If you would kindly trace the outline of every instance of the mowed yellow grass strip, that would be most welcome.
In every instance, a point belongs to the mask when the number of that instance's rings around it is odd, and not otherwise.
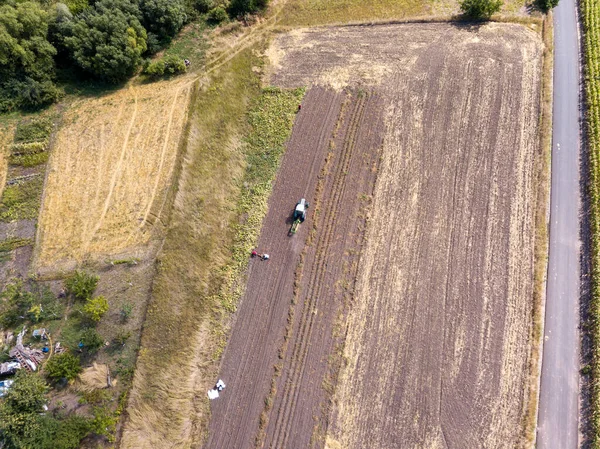
[[[344,356],[346,363],[338,381],[326,448],[371,449],[517,448],[525,446],[524,425],[530,398],[531,379],[538,375],[532,357],[533,334],[535,217],[537,209],[547,204],[537,204],[536,168],[542,155],[539,142],[542,54],[541,36],[524,26],[512,24],[489,24],[476,27],[460,27],[449,24],[413,24],[315,29],[279,36],[270,52],[278,68],[272,76],[273,83],[288,86],[314,82],[340,88],[347,85],[372,85],[387,102],[384,152],[358,273],[354,304],[348,319]]]
[[[129,87],[99,98],[88,99],[77,102],[65,113],[62,126],[57,135],[53,147],[38,233],[39,247],[35,263],[38,268],[50,267],[67,269],[84,260],[128,253],[138,255],[137,249],[148,242],[161,214],[173,171],[184,126],[191,84],[184,79]]]
[[[14,133],[15,127],[11,124],[7,124],[3,125],[0,125],[0,196],[1,196],[6,184],[6,181],[8,169],[8,156],[10,151],[9,147],[13,140]]]

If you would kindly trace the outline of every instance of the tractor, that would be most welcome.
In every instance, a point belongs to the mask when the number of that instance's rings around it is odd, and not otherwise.
[[[297,203],[293,213],[293,221],[288,235],[292,235],[296,233],[300,224],[306,219],[306,212],[310,204],[302,197]]]

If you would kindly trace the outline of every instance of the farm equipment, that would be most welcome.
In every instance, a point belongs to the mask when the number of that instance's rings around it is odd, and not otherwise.
[[[309,207],[309,203],[302,197],[297,203],[293,213],[293,221],[288,235],[292,235],[296,233],[298,229],[300,224],[306,219],[306,211]]]

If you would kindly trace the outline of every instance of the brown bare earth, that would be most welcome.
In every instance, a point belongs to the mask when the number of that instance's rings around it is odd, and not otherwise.
[[[332,329],[356,270],[356,260],[366,217],[360,213],[370,198],[382,141],[382,127],[366,128],[365,122],[376,122],[382,108],[378,97],[368,92],[353,93],[313,88],[307,95],[295,125],[270,203],[258,248],[272,256],[268,262],[254,260],[251,265],[247,288],[222,366],[223,379],[230,384],[222,399],[211,404],[212,418],[206,448],[246,448],[261,444],[263,437],[268,437],[265,446],[288,447],[292,443],[308,448],[314,423],[304,407],[315,408],[317,414],[325,392],[312,384],[316,381],[319,386],[328,369],[327,356],[333,349]],[[296,201],[302,197],[308,198],[313,212],[295,236],[288,236],[291,214]],[[273,401],[269,431],[263,436],[266,420],[261,425],[258,419],[266,404]],[[293,419],[297,414],[308,418],[308,428],[299,425],[292,429]],[[269,393],[273,382],[278,394]]]
[[[98,98],[82,100],[70,107],[63,118],[64,122],[56,137],[50,161],[38,231],[35,266],[39,269],[51,266],[54,270],[71,269],[84,260],[128,254],[140,257],[139,251],[149,240],[161,214],[174,166],[185,120],[189,93],[191,86],[188,79],[132,87]]]
[[[535,193],[534,160],[537,152],[542,44],[538,34],[518,24],[490,24],[471,29],[442,23],[304,29],[279,36],[268,54],[273,61],[272,84],[286,87],[322,85],[309,91],[294,129],[263,226],[259,249],[272,255],[269,262],[252,261],[247,287],[222,364],[221,376],[228,386],[219,399],[211,402],[212,417],[207,448],[445,448],[511,448],[521,446],[529,385],[531,351]],[[314,201],[309,218],[295,237],[287,238],[287,218],[300,195]]]

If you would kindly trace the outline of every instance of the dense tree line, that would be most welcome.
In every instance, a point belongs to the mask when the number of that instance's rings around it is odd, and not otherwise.
[[[36,108],[56,101],[62,93],[56,85],[56,69],[75,71],[78,76],[87,76],[108,83],[118,83],[125,80],[137,71],[143,59],[164,48],[185,24],[202,14],[212,21],[220,21],[228,15],[233,17],[257,12],[266,7],[268,0],[63,0],[65,3],[46,0],[0,0],[0,113],[20,108]]]

